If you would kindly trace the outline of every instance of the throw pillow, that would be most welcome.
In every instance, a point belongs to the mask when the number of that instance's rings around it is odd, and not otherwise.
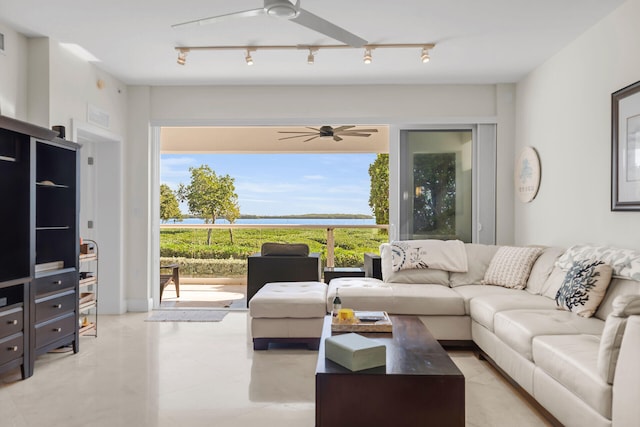
[[[487,285],[494,285],[517,289],[524,289],[533,265],[542,251],[540,247],[519,247],[501,246],[492,259],[490,264],[485,274],[482,284]]]
[[[555,298],[558,308],[564,309],[575,313],[583,317],[591,317],[597,310],[605,294],[611,280],[612,272],[611,266],[601,261],[584,260],[574,262],[566,275],[562,285],[558,291]]]

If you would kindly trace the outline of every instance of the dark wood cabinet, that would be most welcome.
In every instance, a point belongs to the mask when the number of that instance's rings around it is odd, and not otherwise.
[[[0,115],[0,181],[4,183],[0,188],[0,198],[4,201],[0,214],[3,225],[0,232],[0,240],[5,243],[0,250],[0,374],[20,366],[24,378],[32,375],[36,356],[59,347],[72,346],[74,352],[78,352],[78,240],[78,215],[79,211],[78,196],[79,145],[56,137],[56,132]]]

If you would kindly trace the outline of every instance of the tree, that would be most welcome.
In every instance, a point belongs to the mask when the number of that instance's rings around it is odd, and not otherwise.
[[[182,214],[179,208],[179,204],[177,198],[175,194],[169,186],[165,184],[161,184],[160,189],[160,219],[165,222],[171,219],[182,221]]]
[[[230,201],[229,206],[225,207],[223,215],[227,220],[230,224],[234,224],[236,220],[240,217],[240,213],[239,206],[237,202],[237,197],[235,197]],[[229,228],[230,242],[233,246],[234,243],[233,236],[233,228]]]
[[[376,224],[389,224],[389,155],[385,153],[379,153],[374,161],[369,167],[369,173],[371,180],[369,203],[376,220]]]
[[[204,219],[205,224],[214,224],[217,219],[224,216],[239,210],[234,182],[236,180],[228,175],[218,176],[208,165],[202,165],[197,168],[190,168],[191,178],[191,183],[187,186],[181,184],[178,190],[178,194],[181,200],[186,200],[190,213]],[[211,245],[211,235],[212,229],[208,229],[207,238],[207,245]]]

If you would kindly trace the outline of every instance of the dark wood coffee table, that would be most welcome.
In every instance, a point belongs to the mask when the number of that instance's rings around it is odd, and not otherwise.
[[[379,340],[386,345],[386,366],[355,372],[349,370],[325,358],[324,339],[331,335],[331,318],[327,315],[322,335],[316,371],[316,427],[331,426],[367,427],[382,426],[396,427],[411,426],[465,426],[465,405],[464,376],[417,316],[392,316],[393,333],[363,333],[362,335]]]

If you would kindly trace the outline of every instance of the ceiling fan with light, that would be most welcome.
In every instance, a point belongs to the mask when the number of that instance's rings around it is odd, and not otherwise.
[[[330,137],[335,141],[342,141],[344,137],[369,137],[373,133],[379,132],[377,129],[354,129],[356,125],[347,125],[334,128],[326,125],[319,128],[307,127],[306,128],[312,131],[280,131],[277,133],[288,134],[297,134],[297,135],[280,138],[278,140],[285,140],[297,138],[308,138],[303,141],[307,142],[317,138],[326,137]]]
[[[172,28],[180,28],[198,25],[205,25],[219,22],[230,19],[266,15],[278,18],[286,19],[313,30],[351,46],[359,48],[367,44],[367,41],[336,25],[301,8],[300,5],[300,0],[297,0],[295,4],[288,0],[264,0],[264,4],[262,8],[253,9],[205,18],[195,20],[172,25]]]

